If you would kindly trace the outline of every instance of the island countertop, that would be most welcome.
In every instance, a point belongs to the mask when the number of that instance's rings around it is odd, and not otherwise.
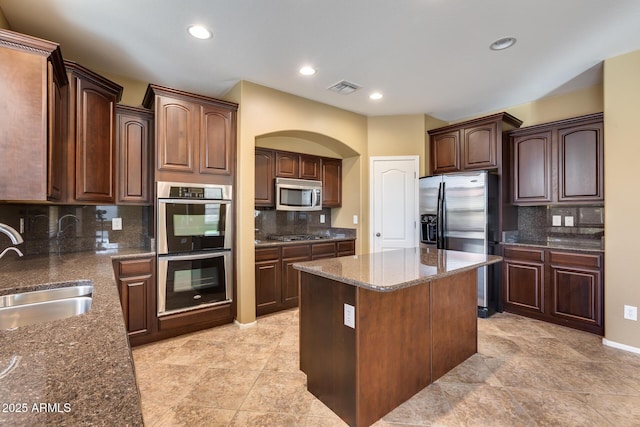
[[[430,281],[502,261],[501,256],[437,249],[416,247],[329,259],[297,263],[293,265],[295,269],[351,285],[381,292],[387,292],[420,284]]]

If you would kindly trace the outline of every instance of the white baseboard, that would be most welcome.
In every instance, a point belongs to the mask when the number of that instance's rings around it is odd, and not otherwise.
[[[257,325],[257,321],[254,321],[250,323],[241,323],[236,320],[234,320],[234,324],[238,326],[241,329],[245,329],[249,328],[254,327]]]
[[[640,348],[638,348],[623,344],[615,342],[608,340],[605,338],[603,338],[602,341],[604,345],[615,348],[620,349],[638,354],[640,354]]]

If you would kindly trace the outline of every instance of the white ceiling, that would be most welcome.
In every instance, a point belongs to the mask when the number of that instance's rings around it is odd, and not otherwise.
[[[211,96],[221,96],[242,79],[366,115],[427,114],[448,121],[497,110],[601,82],[603,59],[640,49],[640,0],[235,0],[0,0],[0,6],[12,30],[59,42],[64,56],[95,70]],[[201,23],[213,30],[213,38],[204,41],[191,38],[185,29],[192,23]],[[325,88],[344,79],[363,86],[351,95],[339,95]],[[515,46],[500,53],[487,48],[495,39],[512,35],[518,40]],[[309,63],[319,70],[312,78],[297,74],[298,67]],[[367,96],[374,90],[383,92],[384,99],[372,102]]]

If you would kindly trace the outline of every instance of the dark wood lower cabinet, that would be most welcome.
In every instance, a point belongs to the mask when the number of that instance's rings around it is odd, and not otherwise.
[[[156,297],[155,274],[155,257],[146,257],[144,258],[114,260],[113,265],[126,327],[131,345],[136,345],[140,343],[154,331]]]
[[[257,248],[255,252],[255,285],[256,315],[259,316],[291,308],[297,307],[299,302],[299,272],[293,268],[293,264],[306,261],[330,258],[341,256],[355,255],[355,240],[346,240],[344,241],[316,243],[312,244],[286,245],[264,248]]]
[[[503,251],[503,304],[506,311],[582,330],[600,335],[604,334],[603,298],[604,294],[603,263],[603,255],[599,253],[590,253],[533,248],[518,246],[504,246]]]

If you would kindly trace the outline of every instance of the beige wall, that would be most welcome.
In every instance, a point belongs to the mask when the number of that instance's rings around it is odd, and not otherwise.
[[[308,139],[332,151],[345,154],[343,162],[343,206],[332,211],[332,226],[356,228],[358,237],[356,249],[359,253],[362,247],[368,247],[368,241],[362,230],[368,229],[365,213],[367,209],[365,165],[367,160],[367,120],[364,116],[244,81],[237,84],[224,98],[239,103],[238,148],[238,183],[236,193],[238,254],[237,259],[238,299],[238,323],[249,323],[255,320],[254,221],[254,151],[256,144],[280,136],[298,138],[284,142],[295,143]],[[358,225],[353,225],[351,219],[354,214],[362,218]]]
[[[122,104],[135,107],[140,107],[146,91],[149,82],[145,82],[119,75],[105,72],[98,70],[91,70],[124,87],[121,100],[119,103]]]
[[[637,185],[639,181],[634,175],[640,155],[640,128],[637,123],[640,113],[640,50],[632,53],[606,60],[604,72],[605,142],[605,233],[605,339],[640,349],[640,322],[623,319],[623,305],[630,305],[640,307],[640,280],[636,269],[639,261],[638,241],[640,241],[640,231],[637,220],[640,216],[640,200]]]
[[[381,116],[369,117],[367,121],[368,127],[368,150],[369,156],[387,156],[420,155],[420,172],[423,176],[424,169],[425,147],[425,122],[424,115],[420,114],[418,115]]]
[[[0,28],[5,29],[11,29],[9,24],[5,17],[4,13],[0,7]]]

